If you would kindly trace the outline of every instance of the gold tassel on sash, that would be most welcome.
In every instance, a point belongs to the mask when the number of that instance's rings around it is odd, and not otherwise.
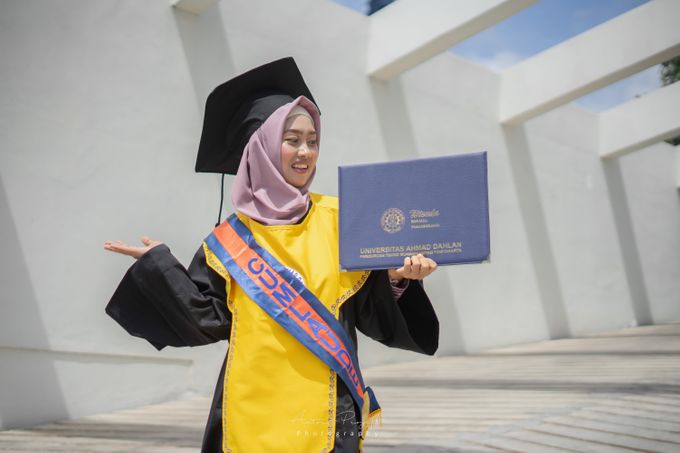
[[[359,440],[359,447],[361,451],[363,446],[363,442],[366,438],[369,429],[376,427],[374,426],[382,427],[382,412],[380,408],[373,411],[374,412],[369,412],[370,408],[370,400],[368,391],[364,391],[364,400],[361,417],[361,436]]]

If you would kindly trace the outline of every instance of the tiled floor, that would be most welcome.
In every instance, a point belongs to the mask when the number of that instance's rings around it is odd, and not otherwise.
[[[680,452],[680,323],[627,329],[584,338],[549,341],[499,349],[475,355],[459,356],[377,367],[364,371],[366,381],[374,388],[383,408],[383,426],[370,432],[364,453],[419,453],[509,451],[521,452],[588,451],[606,452],[645,451]],[[22,430],[0,431],[0,451],[33,452],[95,452],[186,453],[198,451],[209,403],[208,398],[196,398],[94,416]]]

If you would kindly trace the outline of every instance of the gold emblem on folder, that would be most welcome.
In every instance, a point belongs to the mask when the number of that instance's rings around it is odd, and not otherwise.
[[[395,233],[401,230],[405,223],[406,218],[404,214],[400,209],[396,208],[390,208],[385,210],[381,218],[381,225],[384,231],[388,233]]]

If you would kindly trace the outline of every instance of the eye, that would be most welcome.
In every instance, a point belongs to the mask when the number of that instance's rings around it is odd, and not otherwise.
[[[292,145],[296,145],[298,142],[298,138],[293,136],[294,137],[288,137],[284,138],[284,141]]]

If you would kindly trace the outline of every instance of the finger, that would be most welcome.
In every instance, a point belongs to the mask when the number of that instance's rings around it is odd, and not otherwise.
[[[421,277],[424,277],[430,274],[433,261],[427,257],[423,257],[420,262],[421,262],[421,267],[420,271]]]
[[[117,249],[121,247],[126,247],[127,245],[121,241],[119,240],[115,240],[117,241],[105,241],[104,246],[105,244],[105,248],[112,250]]]
[[[134,252],[135,247],[131,247],[126,245],[121,245],[113,244],[110,250],[115,252],[124,254],[129,255]]]
[[[433,260],[429,258],[424,258],[423,263],[421,267],[421,279],[426,277],[436,270],[437,266],[436,262]]]
[[[404,264],[402,268],[403,270],[403,274],[404,276],[409,275],[412,271],[412,262],[411,257],[405,257],[404,260]]]
[[[120,241],[115,241],[117,242],[110,243],[106,249],[110,251],[118,253],[129,256],[136,257],[142,253],[142,249],[138,247],[129,246],[124,243]]]
[[[410,278],[418,278],[420,275],[422,263],[422,258],[424,257],[420,254],[419,254],[412,257],[411,258],[411,262],[412,264],[411,269],[412,277]]]
[[[152,239],[147,236],[143,236],[142,239],[143,244],[149,249],[154,247],[160,244],[162,244],[162,242],[157,240]]]

